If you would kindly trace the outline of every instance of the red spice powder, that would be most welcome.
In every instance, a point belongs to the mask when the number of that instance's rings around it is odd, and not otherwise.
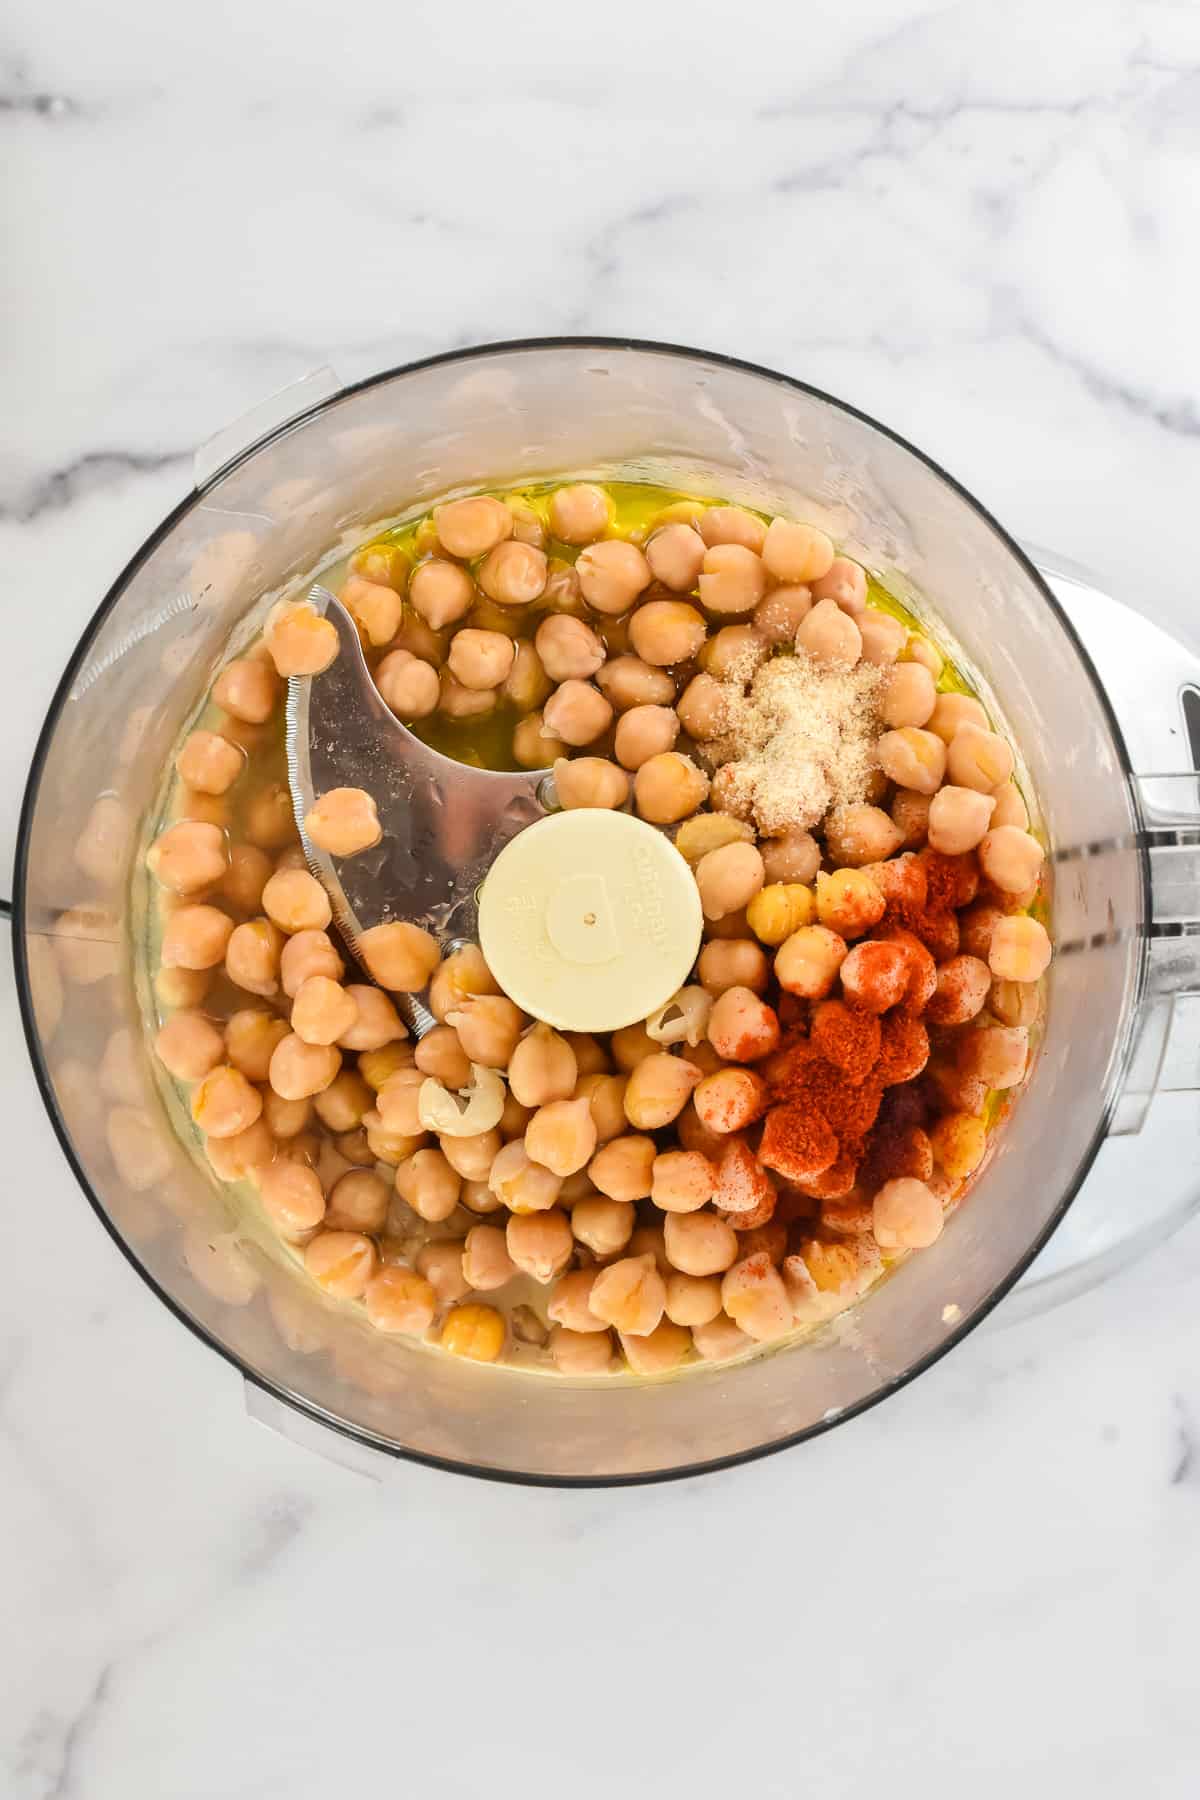
[[[933,912],[954,911],[971,903],[978,893],[980,877],[978,863],[973,851],[958,855],[949,855],[926,849],[920,855],[926,878],[926,906]]]
[[[931,1142],[925,1131],[919,1126],[884,1120],[872,1131],[862,1169],[864,1185],[874,1190],[888,1181],[907,1177],[927,1181],[933,1172],[934,1160]]]
[[[860,1157],[857,1153],[861,1148],[860,1140],[852,1140],[852,1148],[848,1150],[844,1142],[837,1160],[829,1168],[810,1180],[798,1184],[803,1192],[810,1197],[824,1202],[839,1200],[852,1191],[856,1184]]]
[[[909,1081],[922,1072],[929,1060],[930,1046],[928,1033],[921,1020],[905,1012],[892,1012],[882,1022],[882,1039],[880,1056],[875,1069],[875,1078],[885,1087]]]
[[[848,1081],[855,1085],[864,1081],[878,1059],[881,1045],[881,1031],[879,1019],[872,1012],[854,1011],[841,1000],[824,1000],[814,1011],[810,1042],[824,1059],[842,1071]]]
[[[794,1182],[808,1181],[833,1164],[838,1155],[838,1141],[831,1126],[820,1113],[805,1105],[785,1105],[772,1108],[767,1114],[759,1153],[760,1162]]]

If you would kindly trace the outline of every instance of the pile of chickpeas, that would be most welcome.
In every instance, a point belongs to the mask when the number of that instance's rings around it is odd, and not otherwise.
[[[394,920],[362,934],[359,972],[332,931],[329,898],[305,865],[286,785],[272,775],[285,677],[318,676],[338,654],[336,630],[306,602],[280,603],[253,649],[229,662],[213,685],[208,725],[192,730],[178,752],[175,816],[146,856],[161,898],[158,1059],[184,1091],[211,1167],[222,1181],[249,1183],[266,1220],[327,1296],[362,1305],[370,1325],[485,1362],[522,1349],[568,1375],[668,1372],[687,1360],[735,1357],[850,1305],[899,1257],[932,1243],[986,1154],[993,1097],[1024,1079],[1051,940],[1033,913],[1044,856],[1013,778],[1014,754],[975,698],[953,689],[935,644],[869,601],[868,576],[818,528],[725,505],[675,501],[623,532],[606,488],[578,481],[539,497],[481,495],[443,503],[402,538],[371,543],[353,557],[339,596],[357,623],[381,695],[411,727],[511,719],[511,762],[552,771],[562,807],[627,808],[671,833],[698,882],[705,937],[691,981],[650,1019],[603,1036],[561,1032],[528,1017],[500,990],[477,947],[446,954],[419,924]],[[883,1019],[924,969],[929,1064],[911,1071],[937,1103],[909,1170],[871,1192],[822,1168],[782,1173],[757,1156],[784,1034],[820,1037],[831,1006]],[[732,683],[798,648],[819,664],[880,666],[878,767],[866,798],[829,814],[821,827],[764,834],[709,748],[722,731]],[[959,861],[962,897],[932,949],[880,927],[886,908],[913,890],[925,848]],[[311,842],[341,859],[377,844],[383,830],[370,793],[349,787],[320,795],[303,823]],[[390,995],[420,993],[437,1024],[413,1043]]]

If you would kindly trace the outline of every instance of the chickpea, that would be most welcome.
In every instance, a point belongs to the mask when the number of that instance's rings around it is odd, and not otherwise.
[[[916,1249],[928,1247],[941,1235],[944,1220],[941,1202],[925,1182],[909,1177],[886,1182],[876,1193],[873,1203],[873,1229],[876,1240],[882,1249]]]
[[[675,836],[675,846],[694,870],[709,852],[733,843],[753,844],[754,832],[752,826],[727,814],[706,813],[690,818],[680,827]]]
[[[192,1093],[190,1107],[193,1120],[209,1138],[227,1138],[246,1129],[258,1119],[262,1110],[262,1096],[240,1071],[229,1065],[217,1065],[202,1078]]]
[[[701,984],[715,999],[731,988],[746,988],[758,993],[765,991],[769,977],[769,962],[759,945],[748,939],[729,939],[706,944],[699,955],[698,972]]]
[[[557,614],[545,618],[539,626],[534,641],[535,650],[549,680],[560,683],[573,679],[583,680],[597,672],[605,661],[605,646],[597,632],[583,620],[566,614]]]
[[[661,1045],[650,1035],[645,1022],[635,1022],[612,1033],[610,1041],[613,1056],[618,1068],[628,1074],[632,1073],[642,1061],[661,1052]]]
[[[522,1215],[549,1210],[559,1199],[563,1178],[558,1172],[532,1159],[524,1141],[514,1140],[505,1144],[493,1161],[488,1177],[488,1184],[492,1192],[511,1212]]]
[[[664,1221],[666,1254],[673,1269],[695,1278],[704,1278],[722,1274],[739,1258],[739,1236],[726,1221],[710,1210],[683,1212],[670,1210]]]
[[[503,502],[491,496],[479,495],[443,503],[433,508],[433,522],[441,545],[452,556],[467,560],[474,560],[484,555],[498,544],[512,536],[514,523],[513,516]]]
[[[497,631],[462,628],[452,637],[448,658],[449,671],[459,683],[470,690],[491,692],[507,679],[515,660],[515,645],[510,638]]]
[[[961,728],[968,724],[981,730],[988,730],[987,714],[981,703],[973,697],[959,693],[944,693],[938,695],[933,711],[927,723],[929,730],[941,738],[947,747]]]
[[[335,1078],[341,1066],[341,1052],[332,1046],[306,1044],[294,1031],[281,1039],[271,1054],[268,1073],[271,1087],[284,1099],[299,1100],[322,1092]]]
[[[644,663],[659,667],[685,662],[695,656],[705,642],[706,628],[702,616],[695,607],[678,600],[649,600],[640,607],[630,622],[630,638],[636,654]]]
[[[709,852],[700,859],[695,874],[705,917],[714,921],[746,907],[764,885],[764,871],[761,855],[752,844],[735,842]]]
[[[203,794],[219,796],[225,794],[242,772],[245,760],[242,750],[215,732],[195,729],[187,738],[176,760],[176,771],[188,787]]]
[[[1021,1027],[992,1026],[975,1029],[960,1040],[959,1069],[964,1076],[977,1078],[991,1088],[1005,1089],[1018,1085],[1024,1077],[1028,1059],[1028,1029]]]
[[[304,930],[324,930],[330,923],[332,914],[328,897],[320,883],[305,870],[285,869],[272,875],[264,885],[262,892],[263,911],[280,930],[289,935]]]
[[[615,734],[614,746],[617,759],[626,769],[635,771],[653,756],[671,751],[680,730],[680,719],[672,707],[642,706],[630,709],[619,718]]]
[[[768,883],[810,884],[814,881],[821,864],[821,851],[811,833],[794,826],[777,837],[764,838],[759,845],[763,860],[765,877]]]
[[[430,1283],[437,1305],[450,1305],[462,1299],[472,1290],[463,1273],[463,1242],[457,1239],[431,1241],[422,1246],[414,1259],[416,1269]]]
[[[667,588],[680,593],[691,592],[696,586],[705,554],[705,542],[693,525],[683,522],[668,523],[651,534],[645,548],[646,560],[655,579]]]
[[[593,1195],[577,1201],[570,1214],[574,1237],[598,1258],[608,1258],[616,1255],[630,1243],[636,1222],[635,1206],[627,1201]],[[565,1318],[559,1321],[576,1329],[582,1328]]]
[[[642,1059],[630,1075],[624,1099],[626,1118],[639,1131],[660,1129],[676,1118],[702,1075],[695,1065],[675,1056],[659,1052]]]
[[[192,821],[185,821],[170,827],[160,835],[147,853],[146,864],[160,885],[182,895],[194,894],[220,881],[226,872],[229,860],[225,833],[216,825]]]
[[[918,728],[926,725],[933,712],[937,697],[933,675],[919,662],[898,662],[890,671],[882,692],[880,715],[884,725],[894,730],[910,727]]]
[[[373,1160],[394,1167],[425,1144],[425,1134],[417,1137],[386,1129],[377,1110],[373,1110],[364,1116],[363,1127]]]
[[[328,1088],[315,1098],[315,1112],[328,1130],[339,1135],[347,1134],[359,1128],[365,1115],[374,1105],[374,1092],[356,1070],[342,1069]]]
[[[698,1152],[686,1150],[668,1150],[657,1155],[653,1163],[651,1198],[658,1207],[669,1213],[688,1213],[697,1211],[711,1200],[716,1184],[716,1170],[708,1159]]]
[[[862,652],[862,636],[857,623],[831,599],[816,604],[801,623],[796,635],[796,648],[805,652],[817,662],[830,665],[852,667],[859,662]]]
[[[1035,887],[1040,877],[1044,856],[1043,848],[1032,835],[1014,826],[1001,826],[990,829],[980,842],[978,853],[980,866],[985,876],[998,888],[1008,893],[1022,894]]]
[[[263,1111],[262,1118],[274,1139],[283,1140],[294,1138],[307,1131],[312,1115],[312,1100],[306,1097],[295,1101],[281,1099],[268,1085],[263,1096]],[[286,1036],[286,1027],[282,1021],[273,1021],[282,1027]]]
[[[747,907],[747,920],[759,941],[772,947],[779,947],[791,934],[816,920],[815,896],[811,888],[799,883],[773,883],[759,890]]]
[[[155,996],[164,1008],[192,1008],[200,1006],[206,997],[212,978],[212,970],[195,971],[177,967],[161,967],[154,979]]]
[[[470,1061],[462,1047],[455,1029],[448,1025],[436,1025],[417,1041],[414,1050],[414,1066],[423,1073],[439,1081],[449,1090],[459,1091],[469,1086],[472,1078]]]
[[[762,552],[768,530],[759,517],[744,508],[732,505],[715,505],[704,509],[695,523],[706,546],[733,545],[744,547],[757,554]]]
[[[932,849],[947,855],[964,854],[979,845],[988,830],[995,804],[992,797],[966,787],[944,786],[930,799],[928,815],[928,841]]]
[[[406,1031],[392,1002],[377,988],[363,984],[352,984],[344,990],[356,1006],[352,1024],[339,1035],[338,1042],[342,1049],[358,1052],[378,1050],[407,1036]]]
[[[363,546],[351,556],[351,567],[354,573],[373,583],[377,583],[403,592],[408,583],[410,571],[410,560],[406,552],[397,545],[383,542]]]
[[[698,741],[705,741],[718,735],[728,725],[729,699],[725,686],[710,675],[702,672],[692,679],[678,700],[675,710],[679,723],[688,734]]]
[[[507,1067],[525,1024],[525,1016],[507,997],[491,994],[467,995],[454,1009],[445,1015],[445,1021],[455,1027],[464,1050],[471,1061],[486,1067],[501,1069]]]
[[[840,868],[830,875],[819,873],[816,884],[817,913],[820,924],[847,939],[860,937],[881,919],[886,908],[886,896],[866,869]]]
[[[358,951],[375,981],[390,991],[416,993],[427,986],[440,962],[440,950],[432,934],[407,921],[390,921],[363,932],[359,937]]]
[[[570,1045],[575,1055],[579,1077],[599,1072],[608,1073],[612,1067],[612,1062],[604,1048],[595,1037],[585,1033],[564,1033],[566,1040]]]
[[[506,1228],[506,1244],[509,1255],[517,1269],[544,1285],[557,1278],[566,1267],[575,1248],[568,1216],[559,1208],[527,1215],[510,1215]]]
[[[375,682],[387,706],[404,723],[426,718],[436,710],[439,703],[441,688],[438,673],[431,665],[404,649],[396,649],[383,659],[375,671]]]
[[[308,1245],[304,1254],[305,1267],[310,1276],[330,1295],[345,1299],[361,1299],[378,1271],[378,1253],[370,1238],[358,1233],[341,1231],[321,1231]]]
[[[450,1217],[459,1201],[462,1184],[461,1173],[452,1166],[443,1149],[420,1148],[399,1164],[394,1177],[395,1191],[423,1219],[431,1223],[440,1223]]]
[[[474,995],[499,994],[499,989],[478,946],[472,943],[453,953],[435,969],[429,984],[429,1006],[435,1018],[443,1024],[462,1001]]]
[[[546,553],[539,547],[511,539],[491,550],[478,570],[477,580],[484,593],[491,599],[502,605],[525,606],[538,599],[545,590],[548,574]]]
[[[468,1231],[462,1251],[462,1275],[472,1289],[483,1292],[501,1288],[515,1277],[517,1269],[508,1251],[505,1232],[498,1227],[480,1224]]]
[[[1015,782],[1010,779],[998,785],[994,793],[995,807],[991,821],[993,826],[1010,825],[1027,832],[1029,825],[1029,814],[1023,798]]]
[[[162,1026],[155,1038],[155,1051],[161,1063],[176,1080],[190,1082],[200,1080],[219,1064],[226,1054],[221,1033],[211,1022],[196,1012],[178,1011]]]
[[[991,972],[985,962],[971,955],[957,955],[942,963],[938,969],[936,991],[928,1003],[925,1015],[929,1023],[944,1026],[960,1025],[975,1017],[985,1004],[991,985]]]
[[[349,857],[372,847],[379,842],[383,834],[373,797],[360,788],[335,788],[320,796],[307,814],[304,822],[307,835],[320,848],[337,857]]]
[[[514,729],[513,740],[514,757],[519,766],[532,769],[552,767],[565,755],[567,745],[561,738],[546,728],[542,713],[534,712],[518,722]]]
[[[586,1167],[596,1148],[597,1132],[588,1099],[584,1098],[551,1101],[539,1107],[530,1122],[525,1135],[525,1149],[530,1158],[562,1178]]]
[[[261,907],[261,899],[272,870],[271,859],[255,845],[239,844],[231,847],[229,853],[229,865],[219,885],[220,895],[238,910],[247,913],[257,913]]]
[[[336,982],[318,974],[302,984],[294,1000],[291,1015],[292,1030],[306,1043],[314,1045],[331,1045],[337,1043],[347,1031],[352,1030],[359,1014],[354,998]]]
[[[947,751],[947,766],[950,780],[958,786],[987,794],[1010,778],[1013,766],[1013,753],[1004,739],[997,734],[966,723],[954,734]]]
[[[279,975],[284,994],[294,1000],[304,982],[319,975],[338,981],[344,972],[344,964],[328,935],[324,931],[304,930],[294,934],[283,943],[279,958]]]
[[[213,685],[212,697],[215,704],[238,720],[251,724],[263,724],[271,717],[281,690],[279,678],[271,663],[246,656],[230,662],[222,671]]]
[[[556,489],[550,498],[549,507],[550,530],[557,539],[573,546],[585,546],[603,538],[612,521],[613,505],[604,489],[592,483],[574,483]]]
[[[244,817],[244,827],[248,840],[263,850],[278,851],[295,838],[296,824],[290,792],[285,783],[272,781],[264,784],[248,802]]]
[[[812,609],[813,599],[810,587],[799,584],[790,584],[774,588],[756,606],[753,618],[754,630],[769,644],[794,644],[799,628]]]
[[[635,1374],[648,1377],[672,1373],[681,1365],[692,1347],[691,1332],[664,1317],[652,1332],[639,1335],[619,1333],[621,1347],[630,1368]]]
[[[597,1136],[597,1142],[602,1144],[621,1134],[625,1128],[624,1100],[628,1081],[624,1076],[595,1072],[589,1075],[581,1077],[574,1091],[575,1098],[587,1099]]]
[[[503,1317],[493,1308],[477,1303],[466,1302],[451,1309],[444,1322],[439,1341],[444,1349],[474,1361],[493,1362],[498,1358],[504,1345],[505,1325]]]
[[[439,1140],[442,1152],[453,1169],[467,1182],[487,1179],[494,1162],[503,1147],[498,1129],[466,1137],[453,1137],[446,1135]]]
[[[574,565],[584,599],[597,612],[614,617],[624,614],[650,583],[652,578],[650,566],[641,550],[633,544],[617,539],[591,544],[582,551]]]
[[[744,686],[767,659],[770,649],[769,642],[751,625],[747,623],[724,626],[706,641],[697,659],[702,671],[719,681],[732,681]]]
[[[432,1283],[421,1273],[399,1265],[382,1268],[369,1282],[363,1295],[368,1322],[377,1330],[422,1337],[432,1323],[438,1303],[438,1295]]]
[[[555,788],[560,805],[565,809],[618,809],[624,805],[629,795],[629,781],[625,773],[614,764],[601,757],[581,757],[570,760],[560,757],[553,765]]]
[[[208,1137],[205,1142],[205,1154],[214,1173],[222,1181],[237,1182],[249,1180],[260,1186],[263,1174],[276,1158],[278,1148],[266,1117],[266,1106],[264,1101],[264,1114],[243,1130],[225,1138]]]
[[[1003,1025],[1029,1027],[1036,1023],[1041,1009],[1041,993],[1036,983],[997,978],[993,981],[989,996],[988,1007],[991,1012]]]
[[[624,711],[641,704],[668,705],[675,701],[675,681],[663,668],[655,667],[633,655],[620,655],[606,662],[597,675],[597,683],[616,711]]]
[[[464,1208],[478,1215],[485,1215],[502,1210],[502,1204],[489,1188],[487,1180],[464,1179],[460,1199]]]
[[[772,520],[766,532],[762,555],[766,567],[777,582],[815,584],[828,576],[835,563],[834,547],[827,534],[813,526],[788,521],[778,517]],[[814,596],[819,599],[826,598],[825,592]],[[857,565],[849,564],[849,569],[857,569]],[[844,564],[848,559],[837,559]]]
[[[653,824],[673,824],[681,821],[697,810],[707,796],[709,787],[708,778],[691,759],[675,751],[654,755],[637,770],[634,786],[635,807],[640,817]]]
[[[698,587],[701,605],[710,613],[718,615],[734,615],[752,612],[763,598],[766,588],[766,572],[763,561],[756,552],[742,544],[726,542],[714,545],[705,551]]]
[[[982,1120],[964,1112],[950,1112],[938,1119],[930,1128],[930,1137],[935,1157],[946,1176],[953,1182],[963,1181],[973,1174],[982,1162],[987,1146],[987,1132]]]
[[[268,1080],[270,1058],[279,1042],[288,1035],[287,1022],[269,1013],[252,1009],[243,1009],[232,1014],[225,1027],[225,1058],[250,1080],[260,1082]]]
[[[724,1312],[746,1335],[759,1342],[770,1341],[786,1334],[793,1326],[793,1311],[783,1279],[765,1252],[760,1251],[734,1264],[724,1275],[721,1285],[721,1296]]]
[[[182,906],[167,919],[163,932],[159,959],[165,968],[181,967],[192,970],[207,970],[213,968],[223,960],[234,927],[231,919],[217,908],[206,904]]]
[[[847,613],[856,617],[863,612],[867,604],[868,585],[866,572],[861,565],[844,556],[835,556],[826,572],[811,582],[814,601],[833,600]]]
[[[745,1333],[722,1311],[709,1324],[695,1326],[692,1331],[693,1346],[699,1356],[708,1361],[725,1362],[753,1348],[753,1340]]]
[[[900,848],[901,833],[888,814],[877,807],[864,804],[852,804],[833,809],[825,820],[826,851],[834,863],[843,867],[862,868],[869,864],[882,863]]]
[[[466,616],[474,602],[475,588],[469,574],[458,565],[437,558],[420,564],[413,574],[408,595],[420,618],[433,630],[440,630]]]
[[[400,594],[390,585],[369,580],[359,575],[354,575],[345,583],[340,599],[358,627],[360,633],[375,649],[391,643],[399,630],[403,619],[403,604]]]
[[[607,1329],[582,1333],[555,1323],[549,1335],[549,1348],[553,1361],[561,1374],[569,1376],[581,1376],[605,1373],[611,1364],[612,1356],[611,1339]]]
[[[778,1048],[780,1033],[777,1014],[749,988],[735,985],[725,990],[714,1002],[708,1025],[708,1039],[719,1057],[726,1061],[742,1063],[756,1061]]]
[[[590,743],[606,731],[612,719],[612,708],[601,692],[589,683],[574,679],[562,682],[547,702],[543,712],[544,727],[564,744],[578,747]]]
[[[862,640],[862,661],[882,667],[893,665],[904,647],[907,634],[905,626],[893,616],[868,607],[856,619]]]
[[[739,1067],[723,1069],[705,1077],[698,1085],[693,1096],[693,1104],[700,1121],[709,1131],[723,1135],[743,1130],[760,1118],[766,1107],[768,1090],[762,1078],[749,1069]]]
[[[229,979],[248,992],[268,998],[278,992],[282,948],[286,940],[278,928],[269,920],[261,918],[237,926],[230,935],[225,954],[225,970]]]
[[[680,1272],[673,1272],[666,1280],[665,1314],[670,1321],[681,1327],[707,1324],[721,1312],[721,1283],[715,1276],[699,1277]]]
[[[902,833],[902,848],[907,850],[919,847],[927,841],[928,825],[932,802],[931,796],[906,788],[899,788],[893,799],[891,813],[894,822]]]
[[[909,990],[913,967],[909,951],[902,944],[867,942],[856,945],[846,956],[841,969],[842,986],[846,994],[862,1012],[880,1014],[899,1004]],[[930,958],[931,978],[928,986],[933,990],[932,963]]]
[[[847,953],[847,946],[837,932],[821,924],[802,927],[781,945],[775,957],[774,968],[776,978],[784,991],[810,999],[822,999],[830,993]]]
[[[545,1023],[537,1022],[516,1045],[509,1060],[508,1075],[510,1089],[521,1105],[536,1108],[553,1101],[567,1100],[573,1095],[578,1077],[578,1066],[574,1051],[566,1040]]]
[[[540,708],[552,689],[552,683],[533,644],[527,641],[517,643],[513,665],[503,685],[503,695],[521,714],[527,714]]]
[[[887,778],[903,788],[931,796],[937,791],[946,773],[946,747],[941,738],[931,731],[913,727],[905,727],[884,733],[877,741],[876,750],[880,766]]]
[[[989,952],[990,971],[1000,982],[1033,983],[1040,979],[1049,965],[1052,954],[1051,941],[1044,927],[1034,918],[1024,915],[1000,918],[993,932]]]
[[[427,1078],[412,1062],[391,1072],[376,1089],[376,1108],[386,1130],[408,1136],[417,1136],[424,1130],[419,1113],[419,1094]]]
[[[564,1275],[557,1281],[547,1307],[547,1315],[551,1321],[565,1327],[572,1332],[589,1333],[607,1332],[604,1323],[592,1313],[589,1305],[590,1293],[596,1277],[596,1270],[587,1269]]]
[[[590,1309],[597,1318],[627,1335],[645,1336],[652,1332],[663,1317],[666,1293],[665,1283],[650,1255],[624,1258],[600,1270],[593,1284],[589,1300]]]
[[[317,1174],[304,1164],[286,1160],[279,1160],[262,1169],[258,1183],[262,1207],[274,1226],[286,1238],[302,1238],[322,1224],[326,1214],[326,1202]]]
[[[627,1135],[612,1140],[597,1151],[587,1168],[592,1181],[601,1194],[613,1200],[631,1202],[650,1196],[652,1185],[652,1172],[656,1149],[653,1139],[647,1136]]]

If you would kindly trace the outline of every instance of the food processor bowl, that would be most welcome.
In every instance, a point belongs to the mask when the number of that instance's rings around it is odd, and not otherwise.
[[[197,487],[142,547],[89,624],[56,693],[34,757],[20,828],[14,922],[19,991],[35,1074],[68,1159],[103,1223],[162,1300],[245,1376],[253,1410],[289,1427],[328,1426],[351,1446],[497,1478],[582,1484],[660,1479],[732,1463],[802,1439],[868,1406],[931,1365],[1013,1286],[1061,1219],[1108,1133],[1138,1129],[1161,1082],[1176,994],[1198,985],[1189,927],[1195,886],[1196,777],[1139,785],[1112,708],[1067,614],[1029,559],[965,489],[886,427],[800,382],[730,359],[650,343],[575,339],[502,344],[436,358],[341,389],[319,376],[282,404],[291,415],[246,447],[223,440],[199,463]],[[259,1236],[208,1169],[189,1121],[147,1055],[146,914],[134,870],[173,748],[233,643],[249,641],[279,591],[294,591],[402,507],[411,515],[448,493],[563,476],[652,482],[816,521],[877,574],[952,654],[1019,747],[1018,776],[1050,845],[1054,957],[1037,1065],[967,1203],[950,1218],[941,1239],[817,1334],[729,1366],[700,1365],[660,1380],[546,1378],[500,1366],[484,1367],[371,1332],[359,1309],[327,1300],[265,1232]]]

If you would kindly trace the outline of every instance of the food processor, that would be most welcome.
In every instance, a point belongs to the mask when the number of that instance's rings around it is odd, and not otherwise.
[[[322,370],[200,452],[193,491],[143,545],[99,607],[61,679],[37,746],[20,821],[13,923],[18,990],[34,1073],[67,1158],[102,1222],[161,1300],[243,1375],[249,1411],[290,1435],[378,1474],[408,1458],[492,1478],[581,1485],[663,1479],[728,1465],[796,1442],[868,1407],[928,1367],[1008,1295],[1003,1317],[1016,1316],[1080,1288],[1178,1224],[1196,1205],[1200,863],[1200,656],[1053,555],[1023,551],[955,480],[885,426],[801,382],[730,358],[632,340],[553,339],[492,345],[433,358],[344,388]],[[372,1332],[360,1310],[327,1299],[287,1254],[235,1213],[147,1052],[146,919],[130,877],[175,744],[232,647],[250,642],[275,598],[299,592],[377,527],[453,493],[560,477],[649,482],[817,522],[932,630],[1018,746],[1018,777],[1052,849],[1053,960],[1040,1056],[982,1175],[937,1242],[818,1333],[730,1365],[696,1365],[663,1380],[568,1379],[475,1364]]]

